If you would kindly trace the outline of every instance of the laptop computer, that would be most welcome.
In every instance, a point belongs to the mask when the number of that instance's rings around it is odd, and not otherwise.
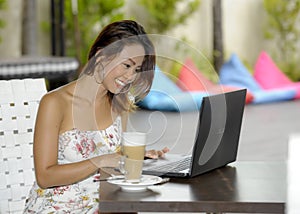
[[[236,160],[237,154],[243,115],[244,111],[246,93],[246,89],[242,89],[235,91],[219,94],[204,97],[201,104],[198,124],[192,154],[188,155],[172,154],[165,154],[165,157],[157,160],[150,159],[144,161],[143,174],[154,175],[166,177],[193,177],[207,172],[224,166]]]

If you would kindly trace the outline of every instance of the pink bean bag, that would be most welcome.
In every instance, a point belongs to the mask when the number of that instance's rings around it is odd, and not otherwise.
[[[300,97],[300,82],[294,82],[289,79],[277,66],[273,61],[269,55],[264,51],[262,51],[259,56],[256,62],[253,76],[260,86],[265,89],[295,89],[296,91],[295,99],[299,99]]]
[[[177,82],[175,83],[184,91],[202,91],[214,94],[216,94],[224,92],[234,91],[240,89],[239,87],[227,86],[219,84],[216,84],[211,81],[204,76],[198,69],[194,63],[191,59],[186,59],[179,73]],[[246,103],[251,103],[253,99],[253,95],[248,91],[247,90],[246,99]]]

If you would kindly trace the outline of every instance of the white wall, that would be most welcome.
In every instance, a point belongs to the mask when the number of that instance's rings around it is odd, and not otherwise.
[[[250,0],[246,1],[240,0],[223,0],[223,19],[224,45],[225,53],[228,57],[230,54],[235,53],[243,60],[253,64],[256,60],[259,54],[260,50],[264,48],[263,27],[264,21],[264,12],[262,0]]]
[[[199,8],[199,12],[195,12],[189,19],[185,25],[181,26],[174,30],[174,34],[178,36],[179,37],[183,37],[183,36],[187,37],[190,42],[190,46],[191,45],[200,50],[205,54],[207,55],[211,55],[212,51],[213,38],[212,37],[212,0],[201,0],[201,4]]]

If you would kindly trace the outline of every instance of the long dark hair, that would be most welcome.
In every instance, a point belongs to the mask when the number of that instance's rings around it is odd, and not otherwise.
[[[153,45],[142,26],[136,22],[131,20],[124,20],[120,21],[114,22],[105,27],[100,33],[96,39],[91,47],[90,51],[88,55],[89,62],[88,64],[96,65],[96,59],[100,56],[104,56],[107,60],[119,54],[123,49],[127,45],[138,44],[143,46],[145,51],[144,59],[142,63],[141,70],[134,81],[131,85],[131,92],[132,92],[136,102],[140,100],[147,95],[150,90],[152,83],[154,75],[154,71],[156,59],[155,54],[155,50]],[[135,106],[130,99],[127,93],[114,94],[108,91],[108,97],[110,102],[113,103],[113,108],[118,112],[126,111],[134,109]],[[91,75],[95,73],[95,69],[86,69],[84,73]],[[129,90],[130,86],[127,86]]]

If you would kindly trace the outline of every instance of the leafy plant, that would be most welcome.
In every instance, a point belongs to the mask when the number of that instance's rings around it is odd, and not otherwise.
[[[6,0],[0,0],[0,10],[2,10],[6,9]],[[5,23],[3,19],[0,19],[0,28],[3,28],[5,25]],[[2,41],[2,37],[0,35],[0,43]]]
[[[94,41],[100,30],[106,25],[114,21],[121,20],[124,16],[121,10],[124,5],[124,0],[78,0],[78,14],[73,14],[72,9],[72,0],[65,0],[65,7],[66,33],[66,49],[67,55],[72,56],[77,56],[78,60],[83,64],[85,64],[87,60],[87,55],[90,47]],[[78,38],[77,40],[74,38]]]
[[[187,19],[196,11],[200,4],[200,0],[191,0],[187,1],[177,0],[139,0],[139,4],[144,7],[147,12],[149,16],[145,24],[149,30],[149,33],[160,33],[162,34],[168,31],[181,24],[184,24]],[[184,7],[179,9],[179,4]]]
[[[300,33],[299,29],[300,13],[300,0],[264,0],[264,7],[267,13],[267,23],[265,33],[265,38],[272,41],[277,45],[272,46],[274,54],[274,58],[279,67],[293,80],[300,80],[300,76],[299,69],[300,65],[299,58],[299,39]]]

